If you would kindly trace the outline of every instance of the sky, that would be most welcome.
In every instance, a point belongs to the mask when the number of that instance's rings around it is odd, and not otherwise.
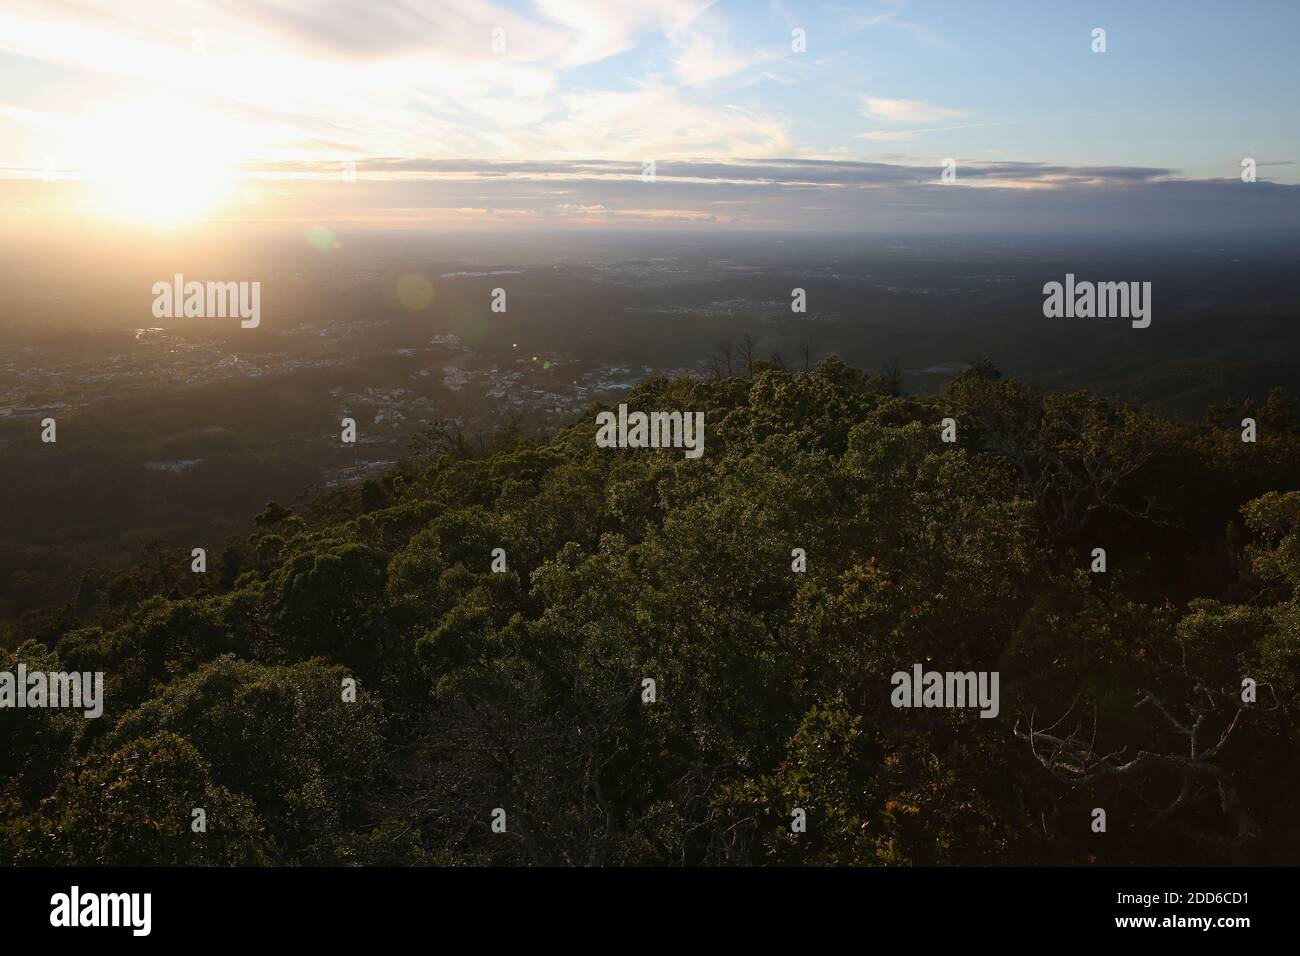
[[[164,225],[192,220],[391,223],[410,226],[651,225],[880,232],[1291,230],[1300,222],[1300,5],[1289,0],[1094,2],[869,0],[826,3],[748,0],[0,0],[0,223],[21,229],[68,220]],[[1256,182],[1242,183],[1242,162],[1253,159]]]

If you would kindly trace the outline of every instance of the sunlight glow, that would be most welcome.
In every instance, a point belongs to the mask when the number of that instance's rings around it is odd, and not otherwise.
[[[171,224],[191,221],[208,215],[233,195],[238,179],[236,152],[240,139],[229,120],[200,113],[174,102],[151,101],[120,107],[94,117],[86,130],[87,169],[94,184],[94,211],[101,216],[122,221],[153,224]]]

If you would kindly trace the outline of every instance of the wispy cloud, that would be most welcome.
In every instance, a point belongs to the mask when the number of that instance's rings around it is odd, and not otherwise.
[[[716,34],[703,30],[695,29],[682,36],[674,37],[680,47],[672,63],[678,80],[683,84],[692,85],[710,82],[737,74],[751,67],[768,61],[774,57],[757,50],[743,52],[718,39]]]
[[[967,129],[983,128],[991,124],[969,124],[965,125],[942,127],[935,127],[911,130],[873,131],[856,134],[855,138],[879,142],[894,142],[910,140],[919,135],[937,132],[946,132]]]
[[[949,119],[961,118],[967,114],[962,110],[938,106],[918,100],[896,99],[868,96],[862,96],[862,115],[875,119],[892,122],[921,123]]]
[[[904,0],[886,0],[873,8],[854,10],[846,14],[846,23],[851,29],[860,30],[883,26],[906,32],[932,46],[947,48],[951,46],[947,40],[933,29],[921,23],[905,19],[901,15],[905,9]]]

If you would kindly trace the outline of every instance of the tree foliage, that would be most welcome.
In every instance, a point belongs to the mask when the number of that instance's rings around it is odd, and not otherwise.
[[[1045,393],[979,362],[936,396],[902,396],[896,375],[868,376],[833,358],[806,372],[751,358],[709,381],[649,379],[625,398],[630,408],[705,411],[706,453],[597,448],[592,414],[546,437],[511,430],[477,445],[443,424],[389,474],[297,514],[273,502],[217,558],[202,592],[178,594],[142,575],[102,594],[84,582],[55,638],[8,650],[7,666],[106,672],[106,714],[96,722],[53,710],[6,710],[0,748],[0,859],[29,863],[915,864],[1300,862],[1297,677],[1300,666],[1300,427],[1287,399],[1215,409],[1199,425],[1169,420],[1083,392]],[[1001,714],[891,707],[890,676],[917,663],[933,669],[1000,673]],[[1239,440],[1243,408],[1260,420],[1258,444]],[[1091,832],[1091,808],[1108,809],[1109,833]],[[190,831],[191,811],[206,808],[208,833]],[[957,421],[957,443],[940,441],[942,419]],[[1107,550],[1106,573],[1089,571],[1096,547]],[[506,833],[492,832],[493,809],[506,810]],[[794,810],[806,812],[807,832],[791,832]],[[1242,701],[1244,678],[1258,685],[1257,700]]]

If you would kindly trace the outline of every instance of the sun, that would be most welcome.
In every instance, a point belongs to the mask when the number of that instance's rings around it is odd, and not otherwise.
[[[177,103],[159,100],[116,108],[96,116],[88,132],[88,172],[93,184],[93,204],[98,215],[120,221],[151,224],[177,224],[205,219],[235,192],[238,176],[229,122],[215,116],[198,113]]]

